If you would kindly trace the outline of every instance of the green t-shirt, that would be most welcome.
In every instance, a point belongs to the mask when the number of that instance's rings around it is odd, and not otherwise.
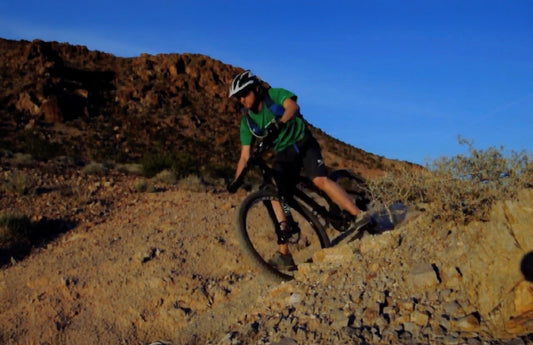
[[[279,152],[299,141],[303,138],[305,131],[305,122],[301,117],[296,116],[289,120],[286,124],[278,137],[274,142],[274,150]],[[270,111],[264,102],[261,111],[257,114],[249,110],[248,113],[255,122],[261,129],[265,128],[268,123],[274,119],[275,114]],[[295,94],[285,89],[279,88],[271,88],[267,90],[273,102],[281,106],[287,98],[296,98]],[[249,128],[247,117],[245,114],[241,120],[240,129],[240,137],[241,145],[251,145],[252,141],[254,137]]]

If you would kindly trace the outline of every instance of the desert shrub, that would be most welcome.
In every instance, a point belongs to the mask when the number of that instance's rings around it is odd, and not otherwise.
[[[58,191],[61,196],[67,198],[72,197],[76,195],[75,189],[70,185],[66,184],[62,184],[57,187],[57,189]]]
[[[205,165],[203,173],[206,178],[217,178],[215,179],[221,178],[227,181],[233,179],[235,172],[235,164],[233,160],[230,161],[226,161],[214,163],[210,163]]]
[[[16,152],[13,156],[12,160],[12,164],[17,167],[31,167],[35,164],[35,160],[33,158],[31,154],[17,153]]]
[[[181,151],[182,152],[175,153],[171,155],[172,166],[171,164],[172,169],[175,173],[178,178],[185,177],[192,174],[197,174],[199,171],[199,163],[198,159],[187,152]]]
[[[29,244],[33,235],[33,227],[29,217],[22,215],[4,214],[0,216],[0,248],[5,248],[15,246],[22,244]]]
[[[135,182],[133,187],[136,192],[141,193],[147,192],[151,192],[154,190],[154,186],[148,180],[144,178],[140,178],[142,179],[139,179]]]
[[[170,168],[170,164],[167,156],[161,153],[147,152],[143,157],[141,161],[143,175],[147,177],[152,177],[162,170]]]
[[[19,140],[23,143],[22,150],[30,154],[34,157],[39,160],[47,160],[57,156],[65,154],[64,146],[58,143],[52,142],[46,139],[41,135],[32,131],[24,131],[19,134]]]
[[[201,178],[197,177],[202,183],[203,185],[207,186],[212,187],[215,189],[221,189],[226,190],[228,183],[229,180],[221,177],[211,176],[207,175],[207,176]]]
[[[98,163],[94,162],[87,165],[82,169],[82,173],[83,173],[87,175],[105,175],[105,174],[107,170],[106,166],[102,163]]]
[[[64,155],[60,156],[54,157],[52,161],[58,166],[64,168],[71,167],[75,167],[76,165],[76,160],[72,157]]]
[[[180,179],[177,184],[180,189],[189,191],[198,192],[203,192],[207,190],[207,186],[206,185],[202,179],[196,175],[190,175]]]
[[[33,181],[29,175],[19,170],[13,170],[8,174],[6,179],[2,185],[2,189],[8,192],[15,193],[21,195],[25,195],[29,194],[33,189]]]
[[[189,153],[184,151],[165,153],[161,152],[149,152],[144,155],[141,162],[143,169],[143,175],[147,177],[152,177],[163,170],[168,169],[172,170],[178,178],[184,177],[190,174],[194,174],[199,172],[199,164],[198,159]]]
[[[459,143],[468,146],[469,156],[460,155],[450,158],[443,158],[435,160],[424,169],[401,170],[370,181],[369,186],[373,199],[385,205],[389,205],[395,202],[401,202],[407,205],[422,205],[433,214],[434,218],[465,223],[474,220],[486,220],[493,204],[497,200],[506,200],[516,198],[518,192],[524,188],[532,187],[532,166],[527,154],[523,152],[512,152],[507,158],[503,153],[503,147],[497,148],[491,147],[486,150],[474,149],[473,144],[461,138]]]
[[[169,185],[173,185],[176,184],[177,180],[176,173],[175,175],[174,171],[168,170],[163,170],[153,177],[153,181],[157,183],[161,183]]]
[[[13,152],[11,150],[4,148],[3,147],[2,141],[0,141],[0,157],[11,158],[13,156]]]
[[[143,166],[140,164],[136,164],[130,163],[128,164],[118,164],[116,165],[116,169],[120,172],[131,175],[142,175],[143,173]]]
[[[228,182],[225,180],[221,178],[217,179],[213,179],[206,181],[207,183],[217,189],[221,189],[225,191],[227,190]]]
[[[401,202],[407,204],[426,203],[427,181],[431,179],[432,175],[430,171],[422,169],[414,169],[402,166],[393,172],[387,174],[368,181],[372,199],[380,202],[385,205],[389,205],[397,202]]]

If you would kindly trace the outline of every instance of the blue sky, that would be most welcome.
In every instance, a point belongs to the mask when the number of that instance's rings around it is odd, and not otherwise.
[[[381,156],[424,164],[433,159],[467,153],[466,147],[459,145],[458,136],[471,140],[478,149],[503,146],[508,150],[533,152],[533,1],[509,0],[462,0],[282,1],[205,1],[195,0],[175,1],[153,0],[108,1],[0,0],[0,34],[1,38],[67,42],[125,57],[137,56],[142,53],[200,53],[234,66],[250,69],[273,86],[287,88],[298,95],[303,114],[309,121],[329,134],[356,147]]]

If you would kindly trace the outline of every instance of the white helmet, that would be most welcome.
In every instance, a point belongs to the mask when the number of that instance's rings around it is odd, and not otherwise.
[[[229,89],[229,97],[235,96],[240,92],[246,89],[248,89],[259,83],[259,79],[249,70],[247,70],[234,77],[234,78]]]

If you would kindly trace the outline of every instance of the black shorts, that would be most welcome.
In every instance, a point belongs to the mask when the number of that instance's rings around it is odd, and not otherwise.
[[[318,143],[311,133],[306,131],[305,137],[294,145],[296,146],[291,146],[277,153],[275,160],[273,164],[273,168],[276,173],[276,181],[282,194],[291,194],[302,169],[305,176],[311,180],[317,177],[327,176],[327,170],[321,153],[321,149]]]

